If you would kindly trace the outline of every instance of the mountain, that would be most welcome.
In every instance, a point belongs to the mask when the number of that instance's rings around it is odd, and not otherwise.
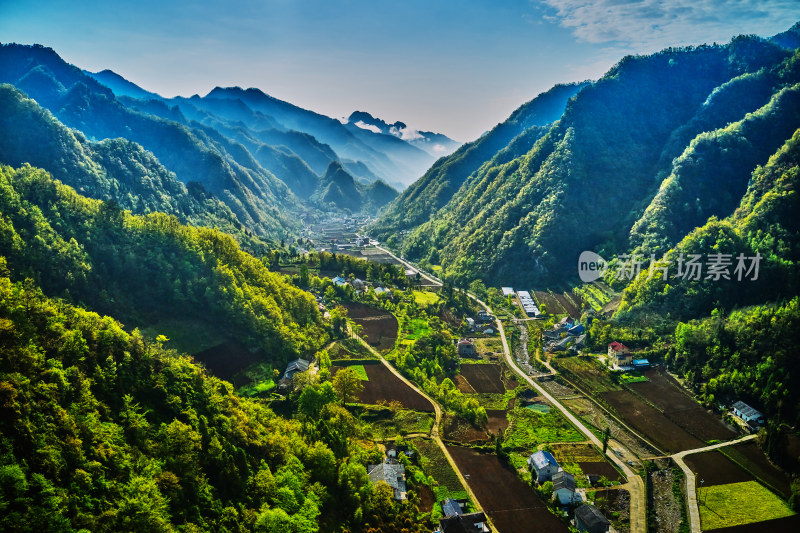
[[[509,118],[475,141],[462,145],[454,154],[438,160],[421,178],[402,193],[398,200],[393,203],[371,229],[380,238],[384,240],[417,226],[428,220],[432,214],[445,205],[469,176],[517,137],[529,130],[529,135],[537,138],[544,133],[539,128],[558,120],[564,111],[567,101],[584,87],[585,84],[558,85],[517,109]],[[536,138],[532,138],[527,148],[519,146],[523,139],[518,141],[516,149],[529,150]]]
[[[408,185],[417,179],[434,158],[425,152],[391,135],[384,135],[353,126],[349,127],[337,120],[299,107],[268,95],[256,88],[243,89],[239,87],[216,87],[204,98],[240,100],[252,109],[273,117],[287,129],[303,132],[311,135],[319,141],[330,146],[341,158],[362,162],[375,174],[388,183],[396,183],[403,187]]]
[[[367,185],[358,182],[337,162],[332,162],[321,179],[319,186],[312,199],[322,205],[331,204],[337,208],[354,212],[363,211],[375,213],[379,208],[393,200],[399,193],[383,182],[379,180]]]
[[[728,44],[666,50],[650,56],[625,57],[600,80],[582,88],[568,101],[563,114],[542,136],[535,134],[525,146],[508,145],[505,152],[476,161],[469,169],[480,167],[461,183],[453,179],[440,184],[424,178],[395,201],[371,230],[382,239],[399,234],[401,213],[410,213],[411,231],[400,245],[409,258],[441,264],[444,276],[462,284],[478,278],[488,283],[553,285],[577,278],[576,261],[582,250],[594,250],[609,258],[635,249],[646,256],[663,253],[695,226],[702,225],[709,216],[731,214],[745,192],[749,173],[766,161],[800,125],[797,109],[798,53],[756,36],[739,36]],[[439,164],[455,164],[464,147]],[[460,186],[453,195],[438,192]],[[437,178],[439,163],[428,174]],[[437,202],[446,202],[437,212]]]
[[[127,96],[132,98],[149,100],[162,98],[158,94],[147,91],[116,73],[108,69],[94,73],[84,70],[83,73],[109,88],[117,97],[122,96]]]
[[[163,119],[128,108],[115,98],[113,92],[75,67],[66,63],[50,48],[8,44],[0,46],[0,82],[13,84],[50,111],[67,126],[80,130],[89,138],[102,139],[122,137],[137,143],[154,154],[162,164],[184,183],[196,181],[227,205],[244,226],[260,235],[278,237],[297,228],[296,218],[288,215],[291,211],[301,212],[302,206],[285,184],[257,164],[238,143],[211,139],[206,133],[174,121]]]
[[[398,137],[438,158],[449,155],[459,147],[459,143],[442,134],[431,132],[409,129],[405,123],[398,121],[392,124],[387,123],[381,119],[374,117],[369,113],[361,111],[355,111],[346,119],[348,124],[377,133]]]
[[[45,169],[62,182],[91,198],[115,202],[122,208],[137,214],[160,212],[176,216],[181,222],[219,228],[235,236],[243,243],[251,240],[229,208],[207,192],[200,183],[192,182],[185,185],[159,163],[155,156],[137,144],[121,138],[92,143],[81,133],[68,128],[35,102],[10,85],[0,85],[0,130],[7,132],[19,132],[14,135],[4,135],[0,140],[0,161],[13,166],[28,164]]]

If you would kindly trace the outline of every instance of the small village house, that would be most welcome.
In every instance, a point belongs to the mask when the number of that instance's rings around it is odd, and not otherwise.
[[[595,507],[589,504],[584,504],[575,509],[575,525],[579,532],[594,533],[607,533],[609,530],[610,523],[602,513]]]
[[[472,357],[477,356],[477,351],[474,343],[470,339],[462,338],[457,343],[457,352],[459,356]]]
[[[395,462],[389,462],[388,460],[376,465],[369,465],[368,470],[370,479],[373,484],[383,481],[389,485],[393,490],[395,500],[405,500],[407,497],[406,493],[405,468],[402,464]]]
[[[530,470],[534,479],[540,484],[546,481],[552,480],[552,476],[559,471],[560,468],[558,463],[555,459],[552,454],[546,451],[537,451],[530,456],[527,461]]]
[[[754,408],[742,401],[737,401],[732,406],[733,414],[749,426],[754,427],[763,425],[765,421],[763,414]]]
[[[569,505],[579,500],[579,497],[575,490],[576,488],[576,483],[573,475],[562,470],[555,473],[552,477],[554,496],[562,505]]]
[[[629,348],[621,343],[614,341],[608,345],[608,361],[613,366],[626,366],[630,364],[632,360],[632,355]]]

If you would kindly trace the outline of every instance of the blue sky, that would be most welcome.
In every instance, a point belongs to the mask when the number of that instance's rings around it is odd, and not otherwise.
[[[147,89],[166,96],[205,94],[215,86],[255,86],[276,97],[339,118],[358,108],[391,122],[401,120],[415,128],[443,132],[460,141],[471,140],[507,117],[515,108],[556,83],[598,78],[625,54],[654,52],[666,46],[723,42],[742,32],[768,36],[786,29],[800,18],[800,0],[508,0],[504,1],[332,0],[157,1],[145,0],[134,2],[0,0],[0,42],[40,43],[53,48],[66,60],[88,70],[111,69]]]

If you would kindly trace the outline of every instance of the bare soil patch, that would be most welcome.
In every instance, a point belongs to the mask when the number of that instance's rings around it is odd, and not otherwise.
[[[476,392],[481,393],[497,393],[502,394],[506,391],[502,378],[502,367],[497,364],[465,364],[461,366],[460,373],[466,379]]]
[[[624,477],[620,475],[614,467],[607,462],[587,462],[582,461],[577,462],[586,476],[590,475],[605,476],[610,481],[618,481],[622,483],[625,482]]]
[[[385,310],[372,307],[358,303],[348,303],[343,305],[348,309],[348,315],[355,323],[360,325],[363,329],[362,333],[369,344],[380,351],[387,351],[393,348],[398,336],[398,322],[395,316]]]
[[[436,501],[436,497],[432,489],[427,485],[420,484],[415,487],[415,489],[419,498],[419,510],[424,513],[431,512]]]
[[[448,450],[463,473],[469,476],[468,481],[473,491],[500,533],[529,533],[534,525],[537,533],[564,533],[569,531],[568,527],[552,514],[534,490],[520,479],[514,469],[504,464],[493,454],[480,453],[468,448],[456,446],[448,446]]]
[[[685,392],[679,384],[661,368],[649,369],[644,374],[650,381],[630,384],[631,389],[645,398],[654,405],[663,411],[665,415],[688,432],[704,441],[715,440],[729,440],[736,437],[737,433],[724,424],[721,418],[711,413],[704,408]]]
[[[442,425],[442,435],[444,439],[455,442],[466,444],[479,443],[483,443],[489,439],[489,436],[485,430],[476,427],[466,420],[458,416],[446,415],[443,420]]]
[[[705,442],[693,436],[666,416],[661,412],[626,390],[605,392],[600,395],[625,421],[648,438],[656,445],[666,451],[675,452],[688,449],[698,448],[704,446]]]
[[[791,480],[789,476],[777,467],[771,463],[757,443],[750,441],[725,448],[723,453],[743,466],[762,482],[767,484],[774,490],[781,493],[785,499],[790,496],[790,486]]]
[[[713,530],[716,533],[765,533],[788,532],[793,532],[800,531],[800,514],[791,516],[765,521],[748,524],[717,529]]]
[[[414,410],[430,412],[434,411],[432,404],[420,394],[411,388],[392,373],[382,364],[364,364],[364,368],[369,379],[362,382],[364,389],[358,398],[361,403],[374,405],[383,402],[399,401],[404,407]],[[332,373],[335,374],[341,367],[332,367]]]
[[[488,419],[487,430],[494,435],[502,435],[509,426],[509,421],[507,417],[507,410],[493,410],[487,409],[486,411]]]
[[[456,374],[454,380],[458,390],[464,393],[475,393],[476,391],[464,377],[460,374]]]
[[[753,479],[753,477],[717,450],[710,451],[686,456],[684,460],[691,470],[697,474],[697,481],[699,487],[701,478],[703,481],[703,486],[710,486],[749,481]]]

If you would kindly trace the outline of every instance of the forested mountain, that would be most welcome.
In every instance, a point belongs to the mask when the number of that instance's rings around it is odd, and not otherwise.
[[[434,213],[448,202],[469,176],[525,131],[530,144],[526,146],[518,146],[517,150],[529,150],[534,140],[545,133],[539,128],[557,120],[564,111],[567,101],[587,84],[558,85],[517,109],[509,118],[475,141],[463,145],[452,155],[438,160],[421,178],[402,193],[398,200],[391,204],[381,218],[371,229],[380,239],[387,239],[401,231],[411,229],[427,221]]]
[[[122,211],[116,203],[85,199],[41,170],[26,166],[16,170],[3,165],[0,177],[1,248],[11,271],[31,278],[49,295],[60,296],[93,310],[124,320],[130,326],[155,324],[161,319],[180,316],[211,324],[250,348],[263,351],[277,366],[296,356],[312,353],[324,340],[316,303],[310,295],[291,286],[282,276],[270,272],[264,263],[240,250],[233,238],[216,230],[181,225],[176,218],[160,213],[138,216]]]
[[[101,139],[121,137],[136,142],[152,152],[162,164],[183,182],[196,181],[227,205],[243,225],[260,235],[276,237],[284,235],[297,226],[296,218],[286,214],[301,209],[299,202],[286,185],[261,167],[236,144],[212,139],[205,132],[130,109],[118,101],[110,90],[75,67],[64,62],[53,50],[39,46],[23,46],[11,44],[0,47],[0,81],[13,84],[50,111],[65,125],[79,130],[90,138]]]
[[[378,237],[390,237],[405,227],[403,214],[416,226],[400,245],[408,257],[442,265],[444,277],[463,283],[477,278],[495,284],[555,284],[577,279],[576,262],[582,250],[594,250],[608,258],[634,249],[645,256],[662,254],[711,216],[728,217],[743,198],[750,173],[775,153],[800,125],[796,85],[800,80],[797,53],[755,36],[739,36],[728,44],[666,50],[650,56],[625,57],[600,80],[582,88],[567,104],[562,117],[545,131],[529,132],[525,143],[509,142],[504,152],[485,156],[440,185],[436,179],[444,165],[455,165],[471,146],[467,144],[449,158],[439,161],[417,185],[404,192],[373,227]],[[443,191],[460,187],[454,195]],[[437,212],[437,201],[447,202]]]
[[[152,153],[125,139],[110,139],[99,142],[89,142],[82,133],[67,128],[38,104],[10,85],[0,85],[0,130],[8,133],[0,137],[0,161],[13,166],[19,166],[26,163],[45,169],[62,182],[88,197],[108,201],[114,201],[122,208],[137,214],[160,212],[176,216],[182,222],[200,226],[217,227],[245,242],[247,237],[238,220],[228,207],[207,192],[200,183],[190,182],[186,186],[161,165]]]
[[[331,204],[338,208],[354,212],[363,211],[372,212],[391,201],[397,196],[397,192],[382,181],[378,180],[368,185],[358,182],[337,162],[332,162],[320,182],[319,187],[312,200],[323,206]]]

